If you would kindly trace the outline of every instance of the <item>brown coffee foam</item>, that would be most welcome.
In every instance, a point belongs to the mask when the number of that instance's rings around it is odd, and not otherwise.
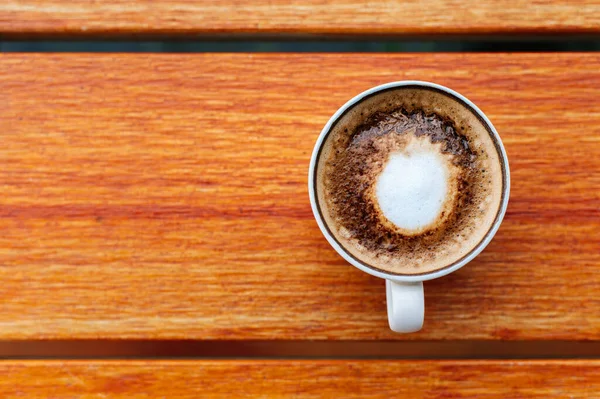
[[[344,114],[332,128],[323,145],[317,165],[317,197],[323,218],[337,241],[353,256],[370,267],[396,274],[418,274],[427,273],[444,268],[468,254],[484,237],[494,220],[500,205],[502,189],[502,173],[499,155],[493,140],[482,121],[459,101],[441,92],[424,88],[398,88],[369,97]],[[466,138],[470,148],[476,155],[472,167],[469,184],[471,202],[454,211],[453,228],[439,228],[449,219],[440,220],[435,229],[429,229],[425,236],[413,237],[406,236],[395,242],[399,248],[393,251],[385,251],[386,240],[379,242],[383,248],[375,248],[367,242],[358,240],[333,211],[331,193],[327,190],[335,176],[327,172],[329,162],[335,158],[335,149],[347,149],[357,130],[378,112],[389,113],[402,108],[408,114],[422,111],[428,115],[435,114],[453,125],[457,133]],[[377,208],[377,201],[371,201],[372,214],[381,220],[381,212]],[[374,176],[382,170],[385,159],[370,170]]]

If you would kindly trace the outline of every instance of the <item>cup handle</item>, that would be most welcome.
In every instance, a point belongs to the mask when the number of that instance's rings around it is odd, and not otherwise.
[[[422,282],[402,283],[386,280],[386,292],[388,319],[390,327],[393,331],[401,333],[407,333],[419,331],[422,328],[424,319],[424,291]]]

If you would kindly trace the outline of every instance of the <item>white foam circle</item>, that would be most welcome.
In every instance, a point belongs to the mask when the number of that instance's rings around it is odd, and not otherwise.
[[[385,218],[402,230],[415,233],[419,233],[425,230],[439,218],[448,193],[448,175],[447,166],[439,154],[426,151],[403,153],[397,152],[391,154],[376,183],[376,197],[380,208]]]

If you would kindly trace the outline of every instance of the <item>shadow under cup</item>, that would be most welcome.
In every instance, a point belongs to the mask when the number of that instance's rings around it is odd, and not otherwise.
[[[491,240],[499,227],[507,207],[510,181],[508,161],[500,137],[487,117],[468,99],[448,88],[428,82],[406,81],[390,83],[373,88],[360,94],[341,107],[326,124],[317,141],[312,155],[309,174],[309,194],[314,215],[325,237],[338,253],[344,257],[349,263],[370,274],[398,282],[424,281],[443,276],[463,266],[483,250]],[[435,113],[444,119],[452,121],[458,133],[468,136],[470,144],[477,143],[484,147],[489,164],[495,169],[490,174],[494,180],[490,180],[491,194],[491,201],[478,219],[479,224],[474,227],[460,250],[441,256],[434,268],[417,268],[393,270],[378,268],[376,256],[359,251],[344,238],[337,229],[325,197],[325,165],[337,139],[343,135],[349,136],[375,112],[390,112],[401,108],[408,113],[421,111],[427,114]]]

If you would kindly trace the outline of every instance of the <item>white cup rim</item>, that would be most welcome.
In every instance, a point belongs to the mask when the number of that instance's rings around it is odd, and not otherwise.
[[[317,140],[311,157],[309,169],[308,184],[309,193],[312,210],[320,230],[333,248],[348,262],[359,269],[371,275],[398,282],[410,282],[425,281],[441,277],[456,271],[468,263],[480,253],[491,241],[498,230],[506,212],[510,190],[510,171],[505,148],[497,131],[485,114],[470,100],[456,91],[441,85],[425,81],[408,80],[392,82],[373,87],[357,95],[340,107],[323,128]],[[350,108],[368,96],[386,90],[406,86],[414,86],[433,89],[443,92],[457,99],[473,110],[485,124],[493,137],[499,153],[502,158],[504,177],[502,198],[500,208],[494,222],[483,239],[466,255],[456,262],[443,268],[432,272],[415,275],[397,274],[389,273],[375,268],[357,259],[341,246],[331,233],[322,218],[317,201],[314,184],[314,175],[319,154],[322,145],[333,124]]]

